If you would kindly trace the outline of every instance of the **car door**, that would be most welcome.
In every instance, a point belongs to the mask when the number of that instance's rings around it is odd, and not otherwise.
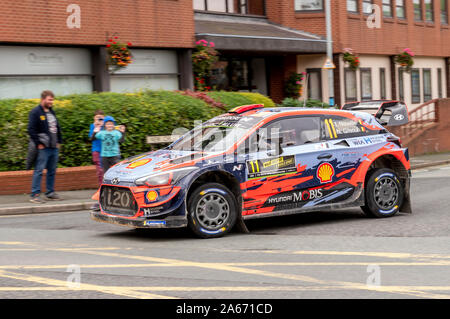
[[[335,160],[335,154],[327,151],[329,146],[323,139],[324,135],[322,131],[322,118],[318,115],[308,116],[292,116],[272,121],[249,137],[249,153],[246,159],[246,181],[243,188],[244,214],[256,214],[299,209],[320,199],[323,195],[321,185],[332,181],[332,174],[326,177],[325,167],[321,174],[322,180],[318,179],[316,173],[318,161],[325,163]]]
[[[376,148],[377,140],[382,140],[376,135],[379,131],[371,130],[363,125],[362,120],[351,116],[323,115],[322,120],[322,127],[324,134],[324,139],[330,148],[321,156],[329,155],[332,160],[326,161],[319,161],[317,169],[317,176],[322,184],[321,176],[325,171],[334,175],[324,189],[325,196],[320,204],[326,204],[341,203],[348,200],[360,190],[364,181],[364,176],[358,175],[358,169],[365,157],[373,151],[370,150]],[[324,164],[327,168],[326,171],[323,167]]]

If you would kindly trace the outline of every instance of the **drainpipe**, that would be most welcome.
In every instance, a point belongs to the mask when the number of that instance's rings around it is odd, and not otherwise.
[[[325,3],[326,28],[327,48],[327,55],[330,60],[333,61],[333,48],[332,35],[331,12],[331,0],[326,0]],[[328,76],[329,98],[329,103],[330,107],[335,105],[334,92],[334,70],[329,68],[328,72]]]

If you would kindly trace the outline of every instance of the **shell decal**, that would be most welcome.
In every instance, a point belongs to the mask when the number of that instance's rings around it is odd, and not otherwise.
[[[328,163],[324,163],[320,165],[317,171],[317,177],[320,181],[322,183],[326,183],[331,182],[335,173],[334,169],[332,165]]]
[[[142,159],[135,161],[129,164],[126,168],[131,169],[132,169],[145,165],[150,162],[151,162],[151,159]]]

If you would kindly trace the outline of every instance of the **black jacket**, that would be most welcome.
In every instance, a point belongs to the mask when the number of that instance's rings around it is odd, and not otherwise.
[[[47,136],[50,141],[50,135],[48,122],[47,118],[46,113],[41,105],[38,106],[31,110],[29,114],[28,133],[31,139],[34,143],[36,147],[40,144],[44,144],[47,148],[48,146],[43,143],[43,137]],[[57,143],[62,145],[62,136],[60,126],[57,120]],[[48,110],[57,118],[54,112],[53,109]]]

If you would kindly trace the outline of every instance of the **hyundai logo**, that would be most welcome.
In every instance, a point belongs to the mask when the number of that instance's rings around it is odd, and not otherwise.
[[[111,183],[115,185],[119,184],[120,181],[119,178],[113,178],[111,181]]]

